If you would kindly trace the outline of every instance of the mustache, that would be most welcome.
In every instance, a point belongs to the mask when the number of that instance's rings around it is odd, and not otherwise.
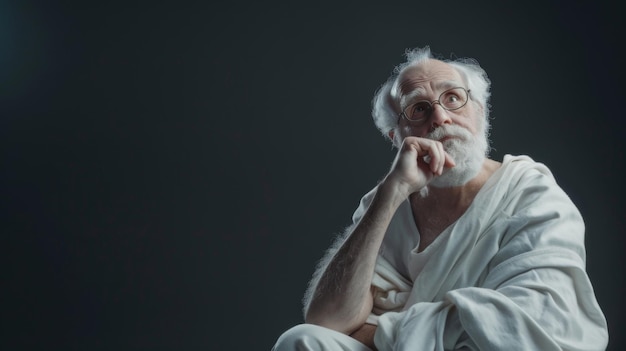
[[[444,125],[437,128],[433,131],[427,134],[425,137],[432,140],[440,140],[445,137],[455,137],[465,141],[471,140],[472,134],[467,129],[457,125]]]

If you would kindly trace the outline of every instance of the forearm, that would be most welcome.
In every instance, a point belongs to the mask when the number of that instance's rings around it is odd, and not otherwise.
[[[371,311],[373,300],[371,292],[371,282],[378,253],[388,226],[394,214],[401,202],[405,200],[406,196],[393,182],[382,181],[369,207],[354,229],[330,261],[313,290],[312,298],[307,308],[305,317],[307,323],[318,324],[348,334],[362,326]]]
[[[315,278],[318,282],[309,288],[310,300],[305,308],[305,318],[308,323],[316,324],[349,334],[363,325],[373,306],[373,299],[370,287],[379,250],[390,222],[398,207],[410,194],[420,190],[436,175],[441,175],[444,169],[454,167],[454,162],[444,150],[440,142],[424,138],[406,137],[400,147],[392,166],[391,170],[380,184],[372,201],[361,219],[352,232],[338,249],[326,267],[318,269]],[[430,157],[429,164],[424,161],[425,155]]]

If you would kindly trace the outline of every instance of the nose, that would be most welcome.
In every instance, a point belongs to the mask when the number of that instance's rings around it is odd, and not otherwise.
[[[431,129],[433,130],[442,125],[447,124],[451,124],[452,122],[449,115],[449,111],[445,110],[437,100],[432,105],[432,109],[430,118],[431,122]]]

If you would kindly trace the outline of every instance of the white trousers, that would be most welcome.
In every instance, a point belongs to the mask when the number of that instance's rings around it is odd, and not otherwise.
[[[352,337],[336,331],[316,325],[308,324],[301,324],[293,327],[284,332],[278,339],[271,351],[372,351],[372,350]]]

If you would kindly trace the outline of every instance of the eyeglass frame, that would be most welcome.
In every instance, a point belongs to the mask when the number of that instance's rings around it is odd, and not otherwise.
[[[439,95],[438,99],[430,101],[426,99],[417,101],[406,106],[403,110],[398,116],[398,120],[403,116],[407,121],[412,122],[417,122],[420,120],[412,120],[407,117],[404,111],[409,107],[426,101],[429,105],[428,118],[434,109],[435,103],[439,104],[444,110],[449,111],[453,111],[458,110],[462,108],[467,105],[467,104],[470,99],[470,95],[471,89],[467,89],[461,86],[447,89]],[[459,88],[466,92],[467,98],[464,104],[458,107],[450,109],[445,107],[440,101],[441,98],[445,93],[455,89],[459,89]]]

